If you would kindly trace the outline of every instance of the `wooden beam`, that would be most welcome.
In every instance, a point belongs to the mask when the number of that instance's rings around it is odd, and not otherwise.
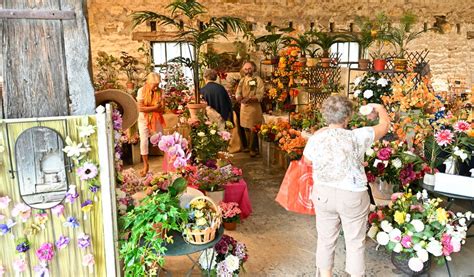
[[[36,10],[14,9],[0,9],[0,18],[21,19],[33,19],[56,20],[68,20],[75,19],[76,15],[74,11],[52,10]]]

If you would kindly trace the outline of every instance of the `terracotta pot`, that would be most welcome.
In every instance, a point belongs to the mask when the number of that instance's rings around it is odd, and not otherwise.
[[[408,62],[408,60],[406,59],[395,58],[393,62],[394,62],[394,67],[396,71],[406,71],[407,66]]]
[[[387,63],[385,59],[374,59],[373,63],[373,67],[375,71],[381,71],[385,70],[386,63]]]
[[[359,69],[368,69],[370,61],[369,59],[359,59],[358,65],[359,67]]]
[[[306,62],[306,66],[309,67],[313,67],[317,65],[318,61],[318,59],[316,58],[307,58]]]
[[[331,67],[330,66],[331,59],[329,58],[321,58],[321,66],[325,68]]]
[[[224,228],[227,230],[236,230],[237,224],[236,222],[223,222]]]
[[[133,90],[135,86],[136,85],[132,82],[127,82],[126,85],[127,90]]]
[[[196,104],[192,103],[188,103],[190,104],[187,104],[187,108],[189,109],[190,113],[190,118],[194,120],[198,120],[198,113],[200,112],[204,112],[206,107],[206,104],[202,103]]]

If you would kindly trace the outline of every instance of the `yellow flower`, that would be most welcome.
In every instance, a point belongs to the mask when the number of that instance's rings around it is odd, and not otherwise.
[[[207,206],[206,205],[206,204],[204,200],[198,200],[192,204],[192,207],[198,209],[202,209]]]
[[[199,226],[202,226],[206,224],[206,219],[204,218],[200,218],[196,220],[196,224]]]
[[[448,219],[448,214],[445,209],[441,208],[438,208],[436,211],[437,220],[442,224],[445,225]]]
[[[405,221],[406,214],[405,212],[395,211],[394,218],[395,221],[400,225],[404,223]]]
[[[195,216],[196,218],[200,218],[203,217],[204,213],[202,211],[198,210],[196,211],[195,212]]]

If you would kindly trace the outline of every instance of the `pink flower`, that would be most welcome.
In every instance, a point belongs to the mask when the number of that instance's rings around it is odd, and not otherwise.
[[[411,248],[413,246],[412,237],[410,236],[403,236],[402,240],[401,241],[402,246],[405,248]]]
[[[13,261],[13,266],[14,270],[18,272],[22,272],[26,270],[27,269],[27,265],[24,259],[20,258]]]
[[[3,196],[5,197],[0,197],[0,209],[4,209],[8,208],[9,204],[11,200],[8,196]]]
[[[40,261],[45,262],[50,261],[52,260],[54,256],[54,252],[53,245],[52,243],[45,243],[41,245],[41,247],[37,250],[36,251],[36,255]]]
[[[60,204],[56,206],[52,208],[51,207],[51,211],[54,215],[59,217],[63,215],[64,210],[64,206],[61,204]]]
[[[390,147],[384,147],[386,148],[382,148],[377,154],[378,159],[383,160],[389,160],[389,159],[391,155],[392,151]]]
[[[471,129],[471,127],[469,123],[465,121],[461,120],[455,123],[453,127],[456,132],[465,132]]]
[[[23,203],[19,203],[17,204],[16,204],[12,211],[12,216],[17,217],[15,216],[19,216],[22,220],[24,222],[28,221],[27,220],[31,215],[31,208],[25,204]]]
[[[162,134],[160,133],[156,133],[158,134],[155,134],[150,137],[150,141],[153,145],[157,145],[159,142],[162,136]]]
[[[424,209],[421,204],[417,204],[419,205],[412,205],[410,206],[410,210],[413,211],[423,212],[424,210]]]
[[[91,266],[95,264],[94,257],[92,254],[87,254],[83,256],[83,260],[82,262],[83,266]]]
[[[96,177],[98,173],[98,170],[96,165],[90,162],[85,162],[82,166],[77,169],[77,173],[81,180],[88,180],[92,179]]]
[[[0,265],[0,277],[4,276],[5,272],[5,267],[2,265]]]
[[[449,130],[442,130],[437,132],[436,131],[435,136],[436,142],[441,146],[445,146],[452,143],[453,139],[453,135],[451,131]]]
[[[454,250],[452,243],[451,245],[451,240],[452,240],[451,236],[445,233],[442,236],[441,242],[443,247],[443,255],[445,256],[449,256]]]
[[[231,139],[231,134],[229,132],[225,131],[220,131],[218,132],[220,136],[221,136],[224,141],[227,141]]]
[[[391,201],[394,202],[399,198],[404,195],[403,194],[402,192],[396,192],[398,193],[393,193],[391,196]]]

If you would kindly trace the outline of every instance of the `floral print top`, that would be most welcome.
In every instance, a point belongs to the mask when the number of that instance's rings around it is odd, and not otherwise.
[[[371,146],[374,141],[374,129],[370,126],[353,130],[349,130],[340,128],[327,128],[315,133],[308,141],[303,154],[306,158],[312,162],[313,170],[313,181],[315,186],[321,185],[328,186],[351,191],[363,191],[367,190],[367,179],[364,170],[363,164],[365,151]]]

